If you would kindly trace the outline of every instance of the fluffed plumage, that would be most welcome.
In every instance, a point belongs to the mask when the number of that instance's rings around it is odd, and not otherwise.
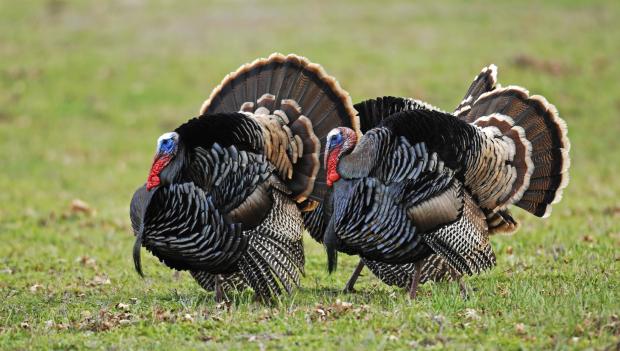
[[[569,144],[564,121],[558,117],[556,108],[539,95],[530,97],[525,89],[517,87],[499,88],[497,82],[497,68],[491,64],[477,76],[454,114],[448,114],[427,104],[408,99],[388,97],[371,100],[357,104],[363,129],[368,130],[353,149],[336,151],[342,153],[335,158],[340,180],[334,183],[331,202],[322,204],[328,215],[307,214],[305,220],[314,237],[321,239],[320,228],[324,228],[325,234],[322,239],[327,244],[331,267],[335,265],[335,251],[360,255],[373,272],[387,283],[402,286],[407,279],[394,279],[396,275],[413,276],[413,262],[422,270],[422,281],[443,279],[449,276],[449,270],[456,270],[458,274],[475,274],[494,266],[495,258],[487,236],[494,232],[512,232],[519,226],[509,213],[508,205],[517,205],[538,216],[550,214],[550,205],[558,201],[568,180]]]
[[[203,105],[199,116],[184,123],[173,132],[164,134],[158,142],[158,150],[147,184],[137,190],[131,202],[130,213],[137,240],[134,250],[134,258],[138,270],[140,245],[144,246],[170,268],[189,271],[198,283],[208,290],[216,290],[216,296],[221,290],[251,287],[260,299],[267,300],[284,291],[290,292],[297,286],[304,271],[304,258],[302,236],[303,225],[300,208],[313,208],[326,191],[325,179],[320,160],[325,135],[332,128],[343,125],[358,129],[359,122],[348,95],[321,67],[300,56],[273,54],[269,58],[257,60],[226,76]]]

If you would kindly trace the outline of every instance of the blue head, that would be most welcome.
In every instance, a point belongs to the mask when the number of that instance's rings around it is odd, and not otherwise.
[[[157,149],[156,151],[157,155],[162,155],[166,154],[170,155],[174,153],[176,149],[178,141],[179,135],[175,132],[168,132],[170,133],[165,133],[158,138],[157,145]]]
[[[147,190],[150,190],[160,185],[164,179],[173,178],[179,167],[173,167],[173,170],[169,170],[169,166],[177,154],[179,143],[179,135],[175,132],[170,132],[164,134],[158,138],[155,157],[154,158],[152,166],[147,179]]]
[[[345,127],[338,127],[330,131],[327,136],[327,144],[324,156],[324,167],[327,173],[326,176],[327,184],[330,188],[333,183],[339,180],[340,176],[337,169],[338,163],[342,156],[351,152],[357,144],[357,135],[352,129]]]

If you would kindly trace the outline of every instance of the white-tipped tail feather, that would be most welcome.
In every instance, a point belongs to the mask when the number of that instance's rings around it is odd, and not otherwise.
[[[514,204],[540,217],[548,217],[551,212],[551,205],[560,201],[563,189],[567,186],[569,177],[568,172],[570,161],[569,155],[570,147],[566,124],[559,116],[556,108],[543,97],[538,95],[530,96],[526,89],[516,86],[509,86],[504,88],[496,88],[480,95],[467,112],[459,117],[483,128],[495,127],[505,136],[513,140],[514,157],[510,158],[518,176],[512,183],[509,195],[498,198],[498,209],[505,209],[506,205]]]

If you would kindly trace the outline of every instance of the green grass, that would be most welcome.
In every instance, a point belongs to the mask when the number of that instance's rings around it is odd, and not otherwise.
[[[617,1],[496,2],[447,1],[436,4],[400,4],[387,1],[315,2],[303,6],[285,2],[256,3],[145,1],[0,1],[0,299],[0,349],[173,349],[400,349],[416,347],[443,349],[614,349],[620,342],[620,183],[617,179],[620,161],[620,6]],[[521,85],[555,103],[568,124],[572,147],[571,183],[550,219],[543,221],[518,210],[517,216],[523,225],[518,235],[493,237],[499,265],[491,272],[466,279],[474,293],[464,302],[455,283],[424,284],[418,300],[409,302],[404,291],[386,287],[365,271],[354,294],[339,293],[357,260],[343,256],[338,273],[328,276],[322,248],[306,237],[307,273],[301,290],[268,307],[253,303],[250,291],[235,295],[230,306],[216,306],[212,293],[203,292],[186,273],[176,277],[147,253],[144,266],[148,278],[141,280],[133,270],[127,205],[134,189],[145,180],[157,136],[193,116],[220,78],[240,64],[275,51],[299,53],[324,66],[357,101],[383,94],[415,96],[447,110],[457,105],[474,75],[491,61],[500,67],[500,83]],[[72,199],[86,200],[97,213],[89,216],[69,211]]]

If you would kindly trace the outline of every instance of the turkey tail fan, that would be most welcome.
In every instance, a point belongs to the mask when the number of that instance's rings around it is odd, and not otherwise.
[[[301,141],[303,152],[300,158],[301,162],[292,162],[292,172],[284,181],[292,191],[296,201],[301,202],[308,197],[315,200],[321,201],[327,189],[324,170],[321,162],[325,148],[326,137],[330,130],[339,126],[345,126],[359,131],[359,120],[348,93],[342,89],[336,80],[327,74],[320,65],[311,62],[303,57],[292,54],[286,55],[275,53],[264,59],[258,59],[251,63],[241,66],[238,70],[227,75],[219,86],[215,88],[200,110],[201,114],[210,113],[244,111],[256,113],[273,113],[285,119],[284,123],[290,130],[294,136],[298,136]],[[283,113],[277,114],[278,110]]]
[[[377,126],[386,118],[398,112],[409,111],[421,109],[428,110],[441,111],[441,110],[425,102],[416,99],[388,96],[387,96],[363,101],[354,105],[354,108],[359,112],[360,130],[364,133]]]
[[[516,182],[510,198],[506,199],[506,204],[514,204],[539,217],[548,217],[551,212],[551,205],[561,200],[563,189],[568,185],[570,160],[569,156],[570,144],[567,134],[567,127],[565,121],[559,117],[557,109],[543,97],[538,95],[530,96],[526,89],[514,86],[510,86],[503,88],[499,88],[480,96],[465,117],[467,121],[480,126],[496,126],[505,134],[512,133],[515,143],[516,153],[514,162],[521,179]]]
[[[497,85],[497,66],[492,63],[491,65],[484,67],[478,75],[474,79],[460,104],[458,105],[453,114],[461,118],[467,115],[473,104],[482,94],[489,92],[495,89]]]

